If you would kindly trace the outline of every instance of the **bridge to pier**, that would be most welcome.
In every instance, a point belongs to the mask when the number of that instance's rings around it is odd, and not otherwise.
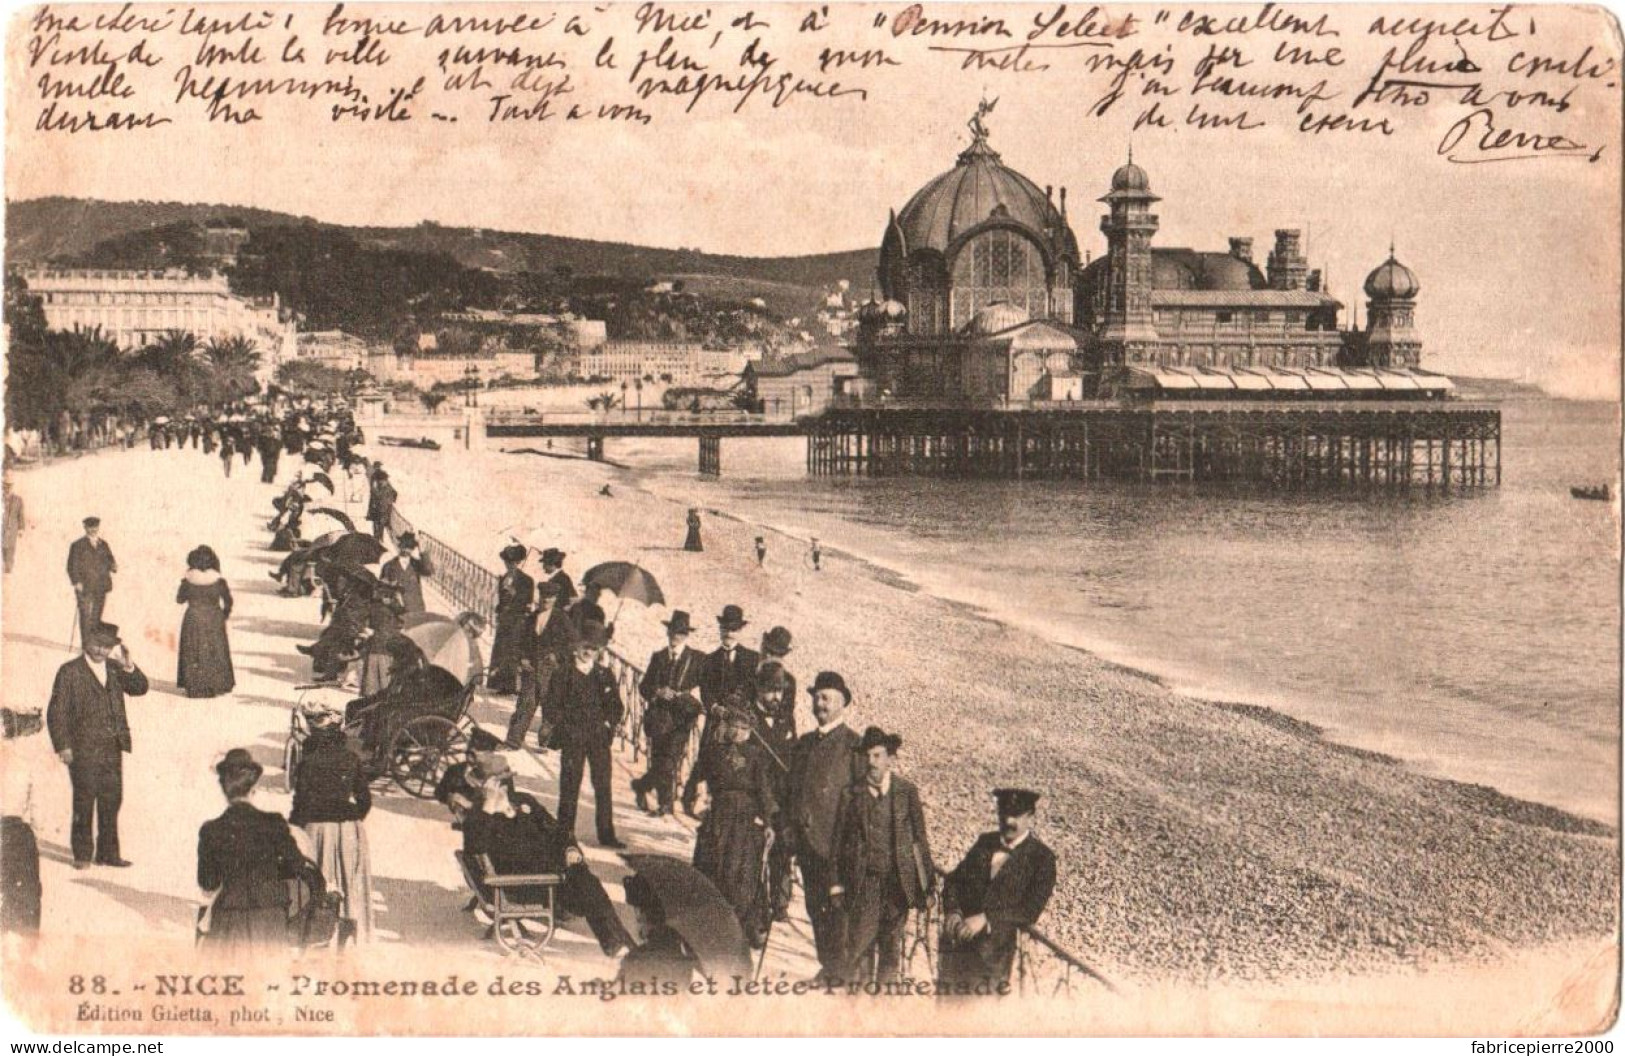
[[[809,435],[808,419],[794,420],[744,412],[676,412],[640,410],[585,416],[569,414],[488,413],[484,418],[486,438],[585,438],[588,459],[603,461],[606,439],[611,437],[696,438],[698,442],[698,463],[701,474],[719,476],[721,472],[721,443],[724,438],[761,438]]]

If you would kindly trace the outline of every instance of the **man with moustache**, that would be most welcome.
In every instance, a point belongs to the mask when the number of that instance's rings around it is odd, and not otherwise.
[[[857,748],[866,765],[865,779],[842,792],[833,839],[836,875],[829,896],[845,917],[845,981],[862,982],[894,982],[900,975],[904,930],[909,910],[925,906],[936,880],[919,792],[913,783],[892,771],[902,738],[873,725],[866,730]]]
[[[665,622],[669,645],[651,656],[639,690],[645,702],[644,729],[648,738],[650,755],[647,773],[631,782],[638,808],[658,815],[672,815],[679,768],[688,742],[701,709],[699,684],[706,658],[686,644],[691,631],[689,613],[673,609],[671,619]],[[656,808],[651,812],[648,796],[652,790],[656,795]]]
[[[757,670],[760,663],[760,654],[740,644],[740,633],[747,624],[741,607],[734,604],[725,605],[717,618],[720,642],[719,648],[707,656],[702,690],[705,706],[709,709],[723,704],[737,692],[753,697]]]
[[[52,747],[69,771],[72,790],[71,845],[75,869],[88,869],[93,863],[124,868],[132,864],[121,856],[117,819],[122,802],[122,754],[133,750],[124,700],[126,696],[142,696],[149,690],[148,680],[124,650],[115,625],[100,623],[86,633],[83,655],[59,667],[45,717]],[[97,831],[92,839],[93,820]]]
[[[614,849],[625,849],[614,833],[611,743],[625,710],[614,675],[598,663],[609,640],[607,628],[592,622],[583,627],[570,663],[560,666],[551,677],[541,708],[561,748],[558,821],[573,837],[580,787],[584,772],[589,769],[595,801],[595,818],[599,846]]]
[[[838,884],[834,860],[836,822],[842,795],[849,786],[865,781],[865,759],[856,752],[862,738],[844,724],[852,695],[841,675],[831,671],[820,672],[809,690],[818,727],[797,740],[790,765],[789,800],[786,830],[802,875],[807,911],[812,924],[820,969],[818,979],[839,979],[845,970],[842,913],[829,895]]]
[[[979,984],[1008,984],[1020,928],[1035,924],[1046,908],[1056,882],[1056,855],[1033,832],[1038,793],[1022,789],[995,788],[999,830],[982,834],[944,884],[943,897],[944,920],[939,951],[939,994],[971,993]]]

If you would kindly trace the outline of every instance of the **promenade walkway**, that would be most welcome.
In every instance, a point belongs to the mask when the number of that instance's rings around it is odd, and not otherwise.
[[[309,661],[294,649],[320,631],[317,600],[281,598],[269,574],[281,557],[270,552],[264,525],[279,487],[259,483],[257,462],[224,478],[219,459],[194,450],[152,452],[144,447],[27,468],[13,478],[29,515],[13,572],[5,578],[3,701],[12,708],[44,707],[56,668],[75,654],[67,647],[75,609],[63,562],[83,516],[97,514],[120,565],[105,617],[120,627],[132,655],[152,681],[151,693],[128,704],[135,752],[127,757],[121,834],[130,869],[74,871],[68,849],[69,787],[65,768],[56,762],[43,735],[24,742],[34,777],[34,816],[43,853],[44,934],[54,937],[150,936],[172,940],[190,935],[201,896],[195,882],[197,828],[224,808],[212,766],[230,747],[247,747],[265,768],[257,803],[285,813],[292,804],[284,788],[283,748],[297,685],[309,679]],[[377,943],[348,955],[356,965],[388,961],[390,948],[456,950],[456,967],[505,961],[463,906],[468,897],[452,854],[461,845],[442,806],[382,785],[367,826],[374,882]],[[188,550],[205,542],[218,552],[237,603],[229,626],[238,682],[234,694],[211,700],[188,700],[173,684],[181,609],[174,600]],[[643,766],[622,753],[615,782],[617,829],[633,852],[691,856],[693,836],[688,820],[648,818],[633,806],[628,781]],[[578,919],[562,929],[544,965],[520,965],[507,958],[506,970],[610,976],[615,970]],[[763,975],[805,978],[817,970],[798,898],[791,923],[776,925]],[[592,845],[590,786],[580,808],[583,850],[628,924],[621,883],[627,871],[616,854]],[[514,755],[520,787],[555,807],[557,755]],[[473,708],[476,720],[496,734],[505,730],[512,703],[481,697]],[[430,592],[430,608],[453,612],[446,598]],[[298,463],[284,459],[284,482]],[[424,528],[433,529],[431,512],[424,510]]]

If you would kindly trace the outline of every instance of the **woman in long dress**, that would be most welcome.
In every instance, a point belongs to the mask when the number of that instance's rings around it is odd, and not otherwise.
[[[750,742],[752,722],[742,708],[719,707],[712,713],[722,727],[722,740],[703,751],[696,765],[696,775],[685,790],[684,810],[693,817],[698,783],[706,784],[711,804],[697,834],[693,866],[710,878],[733,908],[752,947],[759,948],[766,934],[770,911],[763,871],[767,837],[777,812],[767,757],[760,747]]]
[[[248,954],[289,945],[290,881],[296,878],[304,861],[285,819],[279,814],[259,810],[248,801],[263,769],[245,748],[232,749],[215,769],[229,807],[218,817],[204,824],[199,831],[197,880],[200,887],[213,895],[201,943],[206,950]]]
[[[187,605],[180,634],[177,684],[189,697],[202,698],[218,696],[230,692],[236,685],[226,624],[234,604],[229,586],[220,573],[219,558],[209,546],[199,546],[187,556],[188,570],[177,592],[177,603]]]
[[[319,702],[304,711],[310,732],[303,746],[295,777],[291,824],[301,827],[311,842],[311,856],[323,875],[327,891],[337,893],[342,901],[339,917],[338,943],[371,941],[373,929],[369,851],[363,823],[372,805],[369,783],[361,760],[349,747],[342,726],[342,714]]]
[[[703,546],[701,536],[701,520],[698,510],[694,508],[689,508],[686,521],[687,531],[683,550],[690,552],[703,552]]]

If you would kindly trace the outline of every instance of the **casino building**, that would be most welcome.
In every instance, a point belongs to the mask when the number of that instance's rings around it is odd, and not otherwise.
[[[1452,391],[1450,379],[1420,370],[1421,342],[1415,328],[1416,276],[1390,254],[1366,279],[1367,329],[1342,330],[1341,305],[1325,288],[1322,271],[1310,269],[1298,229],[1280,229],[1261,268],[1250,236],[1231,237],[1225,252],[1154,246],[1159,223],[1149,174],[1130,159],[1112,174],[1100,223],[1106,251],[1092,261],[1082,257],[1068,214],[1067,190],[1042,187],[1003,163],[978,115],[969,123],[973,139],[950,170],[931,180],[888,218],[878,263],[879,294],[861,306],[855,354],[863,376],[847,388],[860,401],[1010,408],[1096,399],[1434,399]]]

